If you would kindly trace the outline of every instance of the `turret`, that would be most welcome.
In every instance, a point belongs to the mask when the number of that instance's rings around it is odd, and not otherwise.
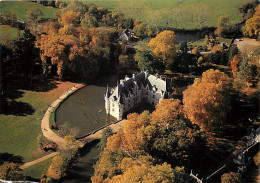
[[[110,95],[109,90],[107,85],[107,90],[105,96],[104,95],[105,101],[105,106],[107,115],[108,114],[110,114],[110,98],[109,100]]]

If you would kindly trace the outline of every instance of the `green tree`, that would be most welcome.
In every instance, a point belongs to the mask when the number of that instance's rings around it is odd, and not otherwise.
[[[13,12],[8,11],[4,12],[1,16],[3,25],[4,24],[10,25],[12,26],[16,26],[17,18],[16,14]]]
[[[98,22],[97,20],[93,15],[85,14],[82,20],[81,21],[81,26],[85,28],[91,28],[96,27],[98,26]]]
[[[204,141],[201,134],[199,130],[193,129],[187,126],[185,122],[181,120],[176,120],[164,127],[156,128],[152,133],[150,132],[147,134],[150,136],[149,139],[148,144],[152,144],[150,146],[152,154],[156,154],[159,159],[167,160],[169,162],[179,165],[183,165],[185,162],[190,164],[194,159],[199,157],[199,151],[203,149],[204,145]],[[149,131],[145,129],[144,132]]]
[[[224,27],[229,25],[230,23],[230,17],[228,16],[220,16],[218,20],[218,26],[220,27]]]
[[[151,73],[162,73],[164,71],[165,67],[165,65],[161,59],[155,56],[153,52],[150,50],[138,50],[134,57],[138,64],[138,68],[141,70],[147,70]]]
[[[107,140],[107,138],[111,136],[112,134],[113,136],[113,132],[111,128],[109,127],[108,127],[103,130],[102,131],[102,138],[100,139],[99,146],[101,150],[102,152],[106,146]]]
[[[26,16],[27,17],[27,21],[31,21],[35,22],[35,21],[37,22],[41,20],[44,14],[44,12],[39,8],[32,8],[28,10]]]

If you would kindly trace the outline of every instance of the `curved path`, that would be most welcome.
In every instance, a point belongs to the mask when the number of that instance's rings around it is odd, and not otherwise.
[[[43,118],[41,122],[41,127],[43,135],[49,140],[56,143],[57,144],[59,149],[61,150],[65,148],[65,145],[64,138],[63,138],[59,136],[50,129],[49,120],[51,114],[58,105],[71,94],[78,90],[79,89],[85,86],[84,84],[77,84],[71,88],[59,97],[51,104],[45,113]]]
[[[54,132],[50,129],[49,120],[51,114],[58,105],[71,94],[78,90],[79,89],[85,86],[84,84],[77,84],[55,100],[49,107],[45,113],[43,118],[41,122],[41,128],[44,136],[49,140],[56,143],[58,146],[59,150],[61,150],[65,148],[65,143],[64,138],[63,138],[59,136]],[[99,139],[102,137],[102,130],[109,126],[102,128],[94,133],[84,138],[78,140],[80,144],[81,148],[82,147],[86,144],[94,140]],[[22,169],[25,169],[29,167],[39,163],[52,157],[60,153],[61,152],[54,152],[52,153],[47,155],[33,161],[25,163],[18,168]],[[117,132],[122,128],[127,120],[123,120],[116,122],[109,125],[110,128],[116,133]]]

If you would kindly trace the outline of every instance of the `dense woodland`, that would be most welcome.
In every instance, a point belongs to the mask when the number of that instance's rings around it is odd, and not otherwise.
[[[166,99],[159,103],[151,114],[147,110],[140,114],[134,113],[128,115],[127,122],[120,133],[115,134],[108,128],[103,131],[104,135],[100,142],[101,153],[95,167],[95,173],[91,179],[93,183],[110,182],[172,182],[185,183],[190,181],[189,172],[193,169],[199,169],[198,164],[208,166],[211,159],[206,156],[214,151],[220,151],[226,156],[232,154],[236,147],[232,146],[233,149],[227,149],[220,143],[220,139],[233,142],[244,136],[249,125],[245,120],[257,117],[258,107],[249,113],[238,107],[241,104],[251,103],[258,105],[259,95],[259,69],[260,49],[243,52],[231,44],[224,48],[216,40],[217,36],[235,39],[238,36],[243,35],[247,37],[259,39],[260,27],[260,7],[256,1],[244,2],[238,10],[243,16],[244,26],[240,29],[238,25],[231,24],[228,16],[221,16],[214,33],[204,32],[206,47],[202,49],[208,54],[200,54],[201,48],[188,46],[186,42],[177,45],[174,30],[153,27],[140,21],[126,18],[121,11],[110,11],[92,4],[85,4],[79,1],[74,0],[69,3],[57,1],[34,1],[38,3],[57,8],[54,19],[42,18],[44,12],[39,9],[30,9],[27,13],[27,23],[19,22],[15,14],[11,12],[1,14],[0,20],[2,24],[25,29],[23,34],[19,39],[12,41],[5,38],[0,45],[1,61],[1,114],[9,114],[10,97],[6,91],[10,84],[36,90],[35,83],[47,83],[52,80],[94,82],[97,77],[106,76],[113,72],[129,74],[143,70],[147,70],[153,74],[163,74],[170,79],[165,70],[187,76],[197,77],[190,85],[186,83],[184,91],[179,92],[180,99]],[[79,145],[75,139],[75,131],[67,127],[60,127],[67,144],[67,150],[59,155],[55,156],[47,172],[42,177],[41,182],[52,182],[64,178],[72,163],[79,154]],[[14,180],[29,179],[17,173],[18,167],[16,162],[0,160],[0,179],[10,179]],[[241,175],[233,172],[226,172],[221,178],[221,182],[241,182]],[[131,42],[118,39],[124,29],[129,29],[135,35],[135,40]],[[42,148],[46,140],[40,134],[37,139],[38,145]],[[138,42],[146,43],[140,48],[135,47]],[[196,17],[202,21],[202,17]]]

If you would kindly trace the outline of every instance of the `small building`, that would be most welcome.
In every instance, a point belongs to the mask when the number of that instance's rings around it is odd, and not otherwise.
[[[131,40],[131,36],[132,38],[131,33],[128,29],[124,29],[122,33],[121,33],[119,37],[119,41],[126,42],[132,41]]]
[[[147,102],[152,105],[156,106],[155,105],[168,96],[166,81],[160,77],[152,75],[147,72],[142,71],[138,75],[134,75],[130,78],[126,76],[123,80],[120,80],[120,83],[114,88],[110,92],[108,88],[104,97],[105,99],[105,103],[106,113],[111,115],[120,120],[122,119],[124,113],[127,112],[131,109],[135,108],[143,102]]]

